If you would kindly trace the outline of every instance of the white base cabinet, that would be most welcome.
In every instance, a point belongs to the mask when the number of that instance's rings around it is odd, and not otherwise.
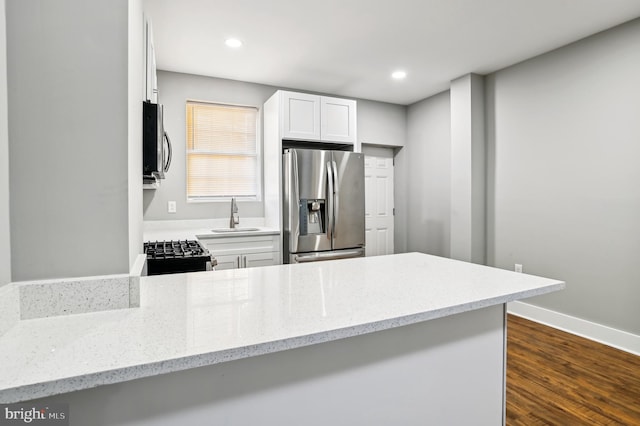
[[[279,252],[263,252],[259,253],[235,254],[221,255],[213,254],[217,261],[216,270],[235,269],[251,267],[275,265],[280,264],[279,259]],[[217,252],[221,252],[218,249]]]
[[[199,238],[200,242],[207,248],[217,261],[216,270],[235,269],[262,266],[277,265],[281,263],[281,259],[279,247],[279,235],[257,235],[255,236],[222,237],[210,238]]]

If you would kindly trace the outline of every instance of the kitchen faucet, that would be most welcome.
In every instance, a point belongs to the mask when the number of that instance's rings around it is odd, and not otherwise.
[[[238,209],[235,198],[232,197],[231,202],[230,226],[231,229],[234,229],[238,224],[239,226],[239,220]]]

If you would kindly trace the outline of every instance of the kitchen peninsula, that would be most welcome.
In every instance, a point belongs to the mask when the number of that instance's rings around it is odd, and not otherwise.
[[[505,306],[507,302],[563,289],[563,282],[417,253],[411,253],[323,262],[148,277],[140,278],[140,308],[134,308],[19,321],[0,338],[0,403],[15,402],[47,397],[40,401],[69,403],[71,425],[278,424],[460,424],[495,425],[503,422],[505,366]]]

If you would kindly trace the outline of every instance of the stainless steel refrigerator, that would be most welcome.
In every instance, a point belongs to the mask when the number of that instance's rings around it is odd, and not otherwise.
[[[295,263],[365,256],[365,199],[364,176],[364,154],[350,152],[302,149],[286,149],[283,155],[283,184],[284,188],[283,223],[283,259],[285,263]]]

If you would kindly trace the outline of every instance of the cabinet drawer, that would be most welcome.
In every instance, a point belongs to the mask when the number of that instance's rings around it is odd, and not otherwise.
[[[230,237],[214,238],[199,238],[200,242],[208,249],[213,256],[217,258],[220,256],[279,251],[279,235],[259,235],[257,236]]]

